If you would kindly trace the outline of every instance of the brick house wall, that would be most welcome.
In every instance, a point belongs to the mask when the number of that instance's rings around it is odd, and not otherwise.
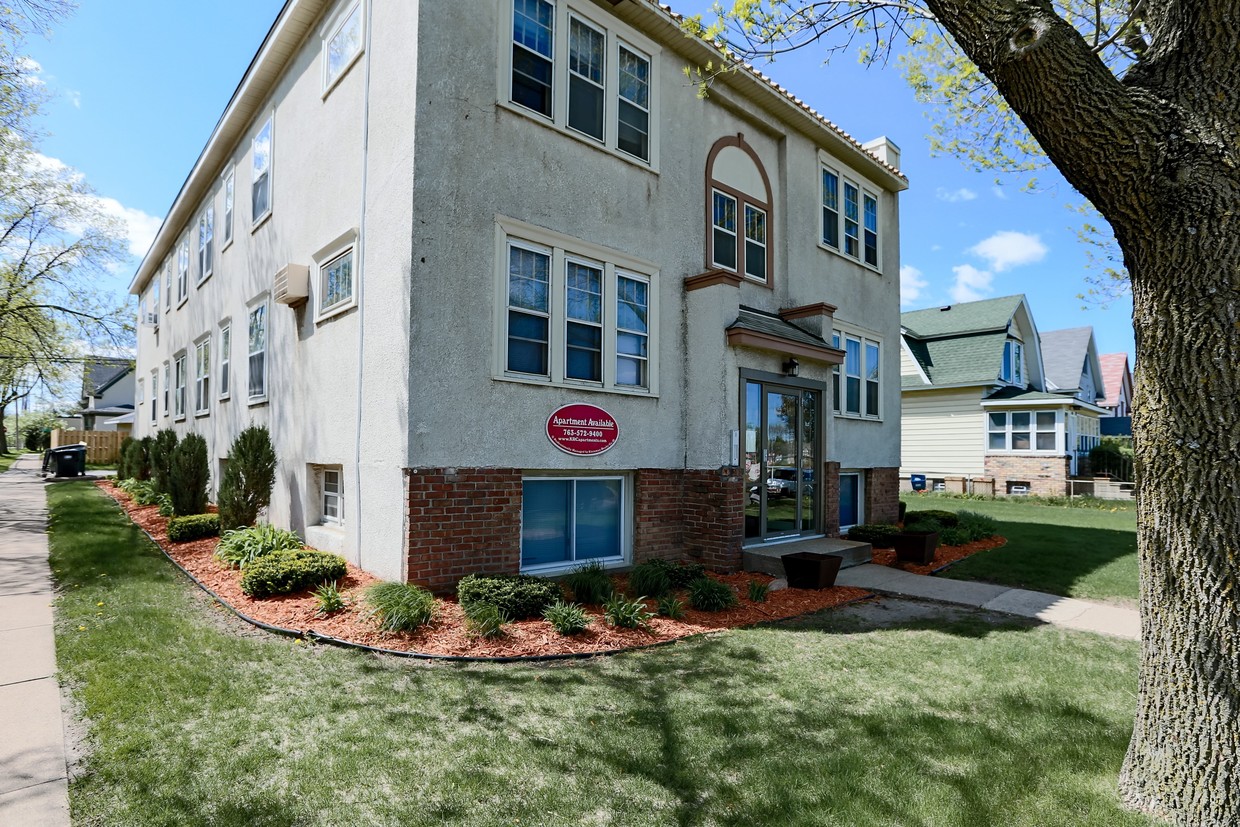
[[[739,468],[724,467],[716,470],[685,470],[684,497],[684,531],[683,546],[688,556],[701,562],[709,569],[733,573],[741,568],[744,525],[745,488]]]
[[[987,476],[995,479],[995,495],[1007,495],[1009,481],[1027,482],[1030,486],[1030,493],[1045,496],[1062,496],[1068,493],[1067,481],[1070,475],[1070,458],[1066,456],[1044,456],[1004,454],[987,454],[985,458],[985,471]]]
[[[868,469],[865,474],[864,499],[864,519],[866,523],[897,523],[899,516],[899,467],[881,467]]]
[[[822,525],[824,534],[830,537],[838,537],[840,533],[839,510],[840,484],[840,463],[828,461],[823,463],[823,472],[822,476],[823,486]]]

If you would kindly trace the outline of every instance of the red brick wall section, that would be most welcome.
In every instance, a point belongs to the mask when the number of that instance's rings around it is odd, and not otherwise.
[[[1030,486],[1030,493],[1047,496],[1062,496],[1068,493],[1067,480],[1069,476],[1070,460],[1067,456],[1033,456],[989,454],[985,458],[985,471],[987,476],[995,478],[995,494],[1002,496],[1007,494],[1009,481],[1027,482]]]
[[[839,510],[840,489],[839,485],[840,473],[840,462],[823,462],[823,510],[824,514],[823,529],[826,535],[832,537],[838,537],[840,533]]]
[[[517,469],[482,468],[406,468],[408,515],[408,581],[424,586],[437,593],[450,593],[463,576],[474,573],[518,573],[520,564],[521,471]]]
[[[684,471],[680,469],[640,469],[635,473],[634,530],[633,555],[635,564],[656,558],[675,560],[681,558],[684,523],[683,515]]]
[[[683,548],[690,558],[702,562],[707,568],[723,572],[735,572],[741,568],[744,527],[744,489],[742,473],[736,467],[723,467],[718,469],[700,470],[693,469],[684,471],[684,519]]]
[[[866,523],[897,523],[899,515],[899,468],[884,467],[867,469],[864,496],[865,500],[864,519]]]

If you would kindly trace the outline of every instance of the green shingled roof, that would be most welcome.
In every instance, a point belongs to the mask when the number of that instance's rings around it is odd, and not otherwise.
[[[916,338],[923,339],[972,333],[1005,330],[1017,308],[1024,298],[1022,294],[978,301],[950,305],[945,309],[939,307],[901,313],[901,325]]]

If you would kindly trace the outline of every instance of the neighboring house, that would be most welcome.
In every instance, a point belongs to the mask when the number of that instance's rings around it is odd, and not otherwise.
[[[1133,394],[1133,378],[1126,352],[1100,355],[1105,396],[1098,404],[1108,410],[1108,414],[1101,419],[1102,432],[1103,436],[1131,436],[1131,402]]]
[[[136,396],[141,394],[140,384],[135,381],[134,359],[94,356],[89,356],[85,361],[81,396],[78,403],[79,409],[62,419],[66,428],[85,430],[116,430],[115,418],[134,413]]]
[[[1099,365],[1090,328],[1039,335],[1025,296],[1019,295],[902,313],[902,478],[923,473],[930,483],[960,488],[965,480],[993,480],[995,493],[1063,494],[1078,465],[1079,450],[1097,439],[1096,416],[1103,412],[1092,401],[1101,393]]]
[[[144,307],[137,366],[149,393],[138,409],[135,436],[168,427],[206,437],[216,478],[237,433],[252,423],[269,426],[280,462],[269,519],[379,575],[447,589],[468,572],[559,573],[596,559],[609,567],[685,553],[717,569],[737,569],[744,545],[836,534],[856,521],[896,519],[900,438],[898,193],[906,188],[896,145],[883,138],[861,145],[753,70],[719,75],[703,99],[682,70],[720,60],[713,47],[684,35],[677,16],[649,1],[509,0],[380,3],[289,0],[198,158],[130,287]]]

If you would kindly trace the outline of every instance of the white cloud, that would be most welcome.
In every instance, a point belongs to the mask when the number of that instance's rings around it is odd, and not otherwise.
[[[953,190],[948,190],[942,187],[936,188],[936,198],[950,203],[954,203],[964,201],[971,201],[977,198],[977,193],[967,188],[960,188]]]
[[[1007,200],[1008,196],[1001,186],[996,185],[991,188],[992,195],[998,199],[1003,200]]]
[[[965,302],[974,301],[984,298],[990,293],[992,288],[993,274],[987,271],[980,270],[968,264],[964,264],[952,268],[955,278],[955,282],[950,292],[954,302]]]
[[[82,104],[81,92],[73,90],[67,90],[66,95],[75,108],[80,109]]]
[[[1038,236],[1014,231],[1000,231],[987,238],[967,251],[985,260],[995,272],[1001,272],[1012,267],[1035,263],[1042,260],[1048,251]]]
[[[18,78],[19,82],[23,83],[30,86],[44,86],[45,82],[41,76],[43,68],[38,62],[28,57],[19,57],[16,62],[17,70],[22,73]]]
[[[900,294],[902,307],[910,306],[920,298],[925,288],[929,286],[921,271],[910,265],[902,265],[900,269]]]

